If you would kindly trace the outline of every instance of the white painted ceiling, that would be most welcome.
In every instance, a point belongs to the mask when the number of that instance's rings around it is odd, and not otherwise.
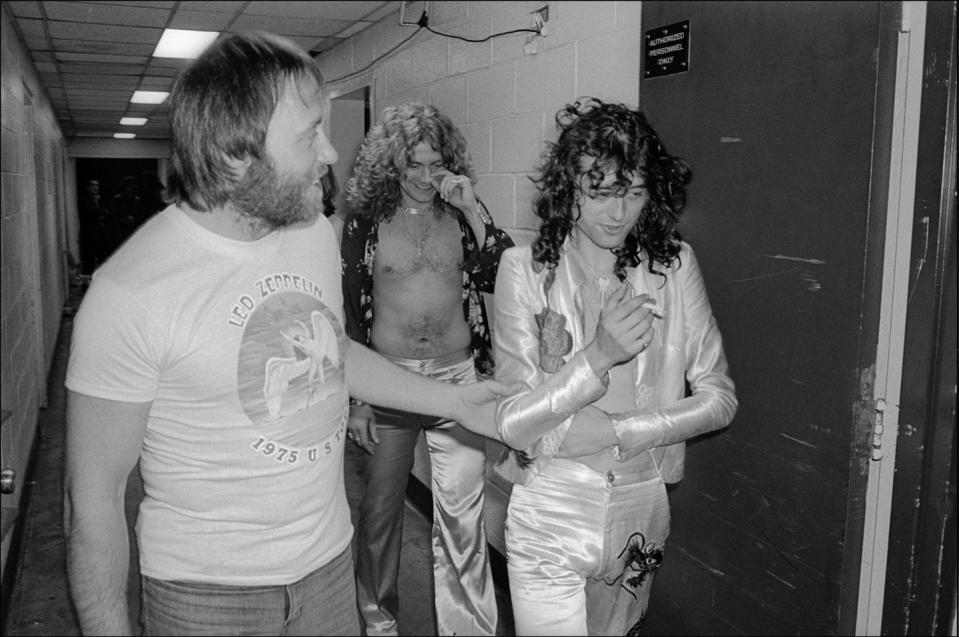
[[[398,1],[153,1],[90,0],[84,1],[5,1],[15,18],[15,25],[34,62],[66,138],[111,138],[115,132],[134,132],[138,139],[169,139],[169,100],[159,105],[130,104],[134,90],[169,91],[178,73],[190,61],[150,57],[165,28],[219,31],[225,34],[256,30],[267,31],[290,38],[312,54],[321,53],[401,7]],[[148,117],[146,126],[120,127],[119,120],[124,117]]]

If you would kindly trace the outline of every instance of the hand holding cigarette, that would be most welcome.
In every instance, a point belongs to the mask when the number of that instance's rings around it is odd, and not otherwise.
[[[639,306],[644,308],[649,309],[654,316],[658,318],[663,318],[663,314],[654,301],[648,301]]]

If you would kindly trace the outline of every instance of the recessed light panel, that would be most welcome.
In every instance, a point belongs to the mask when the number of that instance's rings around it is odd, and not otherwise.
[[[169,96],[169,92],[141,91],[135,91],[131,99],[131,103],[150,104],[160,104]]]
[[[218,36],[220,32],[173,29],[165,29],[153,53],[153,57],[192,59],[198,57]]]

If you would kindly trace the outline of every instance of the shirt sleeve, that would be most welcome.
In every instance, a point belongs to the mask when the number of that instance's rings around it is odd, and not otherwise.
[[[738,404],[719,330],[709,304],[700,268],[691,249],[682,253],[682,267],[673,275],[682,277],[682,295],[684,310],[685,358],[685,376],[690,388],[690,396],[652,410],[640,410],[613,415],[612,419],[618,440],[619,457],[624,461],[648,449],[678,443],[701,434],[725,427],[731,422],[737,410]]]
[[[468,222],[460,214],[460,223],[471,240],[468,245],[475,250],[467,258],[464,268],[469,274],[473,284],[479,292],[494,293],[498,269],[501,258],[506,249],[514,246],[514,242],[508,233],[491,223],[484,224],[486,238],[481,246],[477,247],[475,238]]]
[[[518,392],[500,400],[497,409],[497,427],[504,442],[515,449],[524,450],[531,456],[554,455],[564,438],[573,415],[605,394],[606,383],[596,375],[582,351],[576,353],[552,373],[544,371],[541,358],[543,325],[542,314],[553,311],[546,307],[541,309],[543,295],[538,291],[541,282],[539,277],[531,277],[514,250],[504,256],[497,280],[497,292],[493,338],[497,380],[523,387]],[[561,339],[565,317],[554,312],[553,328]]]
[[[167,342],[166,336],[147,308],[129,291],[102,278],[96,278],[88,290],[74,321],[70,354],[65,385],[72,391],[99,398],[128,402],[150,402],[157,396],[159,372]]]

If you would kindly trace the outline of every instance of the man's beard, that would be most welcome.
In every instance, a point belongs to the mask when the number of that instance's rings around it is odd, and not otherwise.
[[[251,163],[242,179],[238,182],[231,198],[236,210],[254,224],[272,229],[278,229],[298,223],[313,221],[321,213],[323,205],[321,195],[315,198],[308,196],[308,190],[313,181],[310,177],[290,178],[280,176],[269,159],[257,159]]]

